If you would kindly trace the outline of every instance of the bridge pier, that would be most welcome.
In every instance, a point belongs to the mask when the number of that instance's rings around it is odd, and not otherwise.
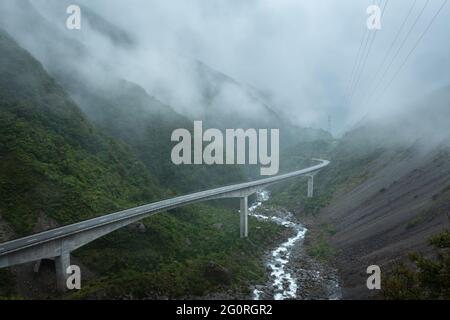
[[[313,197],[313,175],[321,169],[329,164],[328,160],[312,159],[321,162],[320,164],[278,176],[198,192],[160,201],[134,208],[127,209],[62,227],[49,230],[26,237],[6,242],[0,244],[0,268],[8,267],[25,263],[33,262],[43,259],[54,259],[58,288],[61,292],[67,290],[68,269],[70,265],[70,252],[75,250],[105,235],[158,212],[167,210],[202,201],[227,198],[240,198],[240,236],[244,238],[248,237],[248,196],[269,185],[300,176],[308,176],[308,196]],[[39,272],[40,262],[34,265],[34,271]]]
[[[70,252],[66,252],[61,254],[61,256],[55,257],[55,267],[57,282],[57,287],[59,291],[63,292],[67,290],[67,280],[68,278],[67,269],[70,265]]]
[[[37,260],[34,264],[33,269],[34,273],[39,273],[40,268],[42,261],[42,259]]]
[[[307,196],[308,198],[312,198],[313,196],[314,177],[314,175],[309,175],[308,178],[308,185]]]
[[[240,198],[240,238],[244,238],[248,237],[248,196],[245,196]]]

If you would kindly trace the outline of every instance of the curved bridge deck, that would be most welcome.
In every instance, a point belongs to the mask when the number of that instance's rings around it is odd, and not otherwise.
[[[313,175],[330,163],[326,160],[314,159],[320,163],[316,165],[300,170],[276,176],[243,183],[226,186],[180,196],[133,208],[128,209],[46,231],[0,244],[0,268],[50,258],[55,258],[58,286],[61,290],[65,289],[66,270],[70,263],[70,252],[94,240],[118,229],[140,220],[152,214],[197,202],[223,198],[241,198],[240,223],[240,237],[248,237],[248,196],[269,185],[287,180],[294,177],[303,176],[308,176],[308,196],[313,197]]]

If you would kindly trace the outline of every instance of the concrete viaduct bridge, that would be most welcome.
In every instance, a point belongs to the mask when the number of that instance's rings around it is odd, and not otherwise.
[[[66,290],[66,283],[68,275],[66,271],[70,264],[70,253],[75,250],[103,236],[158,212],[163,211],[198,202],[223,198],[240,198],[240,235],[243,239],[248,236],[248,196],[269,185],[295,177],[308,176],[308,197],[313,197],[313,177],[321,169],[329,164],[328,160],[312,159],[321,163],[310,167],[285,174],[244,183],[236,184],[207,190],[176,197],[113,213],[46,231],[0,244],[0,268],[36,261],[38,269],[41,259],[54,259],[57,278],[58,289],[62,291]]]

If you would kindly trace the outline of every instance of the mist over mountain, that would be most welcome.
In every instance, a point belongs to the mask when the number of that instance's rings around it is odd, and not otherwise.
[[[104,117],[122,117],[115,130],[107,130],[100,118],[91,121],[64,89],[47,73],[41,64],[22,48],[5,31],[0,31],[0,121],[1,125],[0,172],[0,241],[6,241],[111,212],[167,198],[179,192],[244,179],[239,168],[175,168],[168,163],[165,152],[169,147],[161,148],[166,143],[154,139],[164,130],[171,130],[169,126],[187,121],[176,113],[168,114],[162,104],[147,96],[144,90],[130,83],[119,83],[113,103],[109,94],[103,100],[101,91],[94,97],[88,89],[85,98],[99,106],[98,112],[104,111]],[[239,288],[237,294],[248,285],[249,279],[257,279],[265,275],[259,262],[264,249],[280,231],[278,227],[267,223],[253,221],[255,243],[241,243],[238,236],[238,216],[223,203],[219,206],[195,205],[158,215],[127,227],[72,255],[75,264],[82,266],[87,286],[80,297],[77,293],[65,295],[72,298],[112,298],[121,299],[126,297],[162,299],[206,294],[217,290],[225,284]],[[0,270],[0,297],[19,296],[23,298],[44,298],[62,296],[55,289],[53,271],[47,269],[44,264],[40,282],[32,284],[33,269],[30,264]],[[226,271],[226,279],[203,275],[218,265]],[[130,109],[142,117],[128,117]],[[126,100],[128,108],[121,109],[122,99]]]
[[[135,202],[146,201],[162,196],[164,192],[150,175],[143,170],[144,166],[128,150],[126,146],[110,139],[92,126],[81,111],[64,91],[27,52],[17,46],[11,38],[2,31],[0,41],[0,49],[2,56],[0,72],[1,76],[2,148],[2,215],[15,229],[19,235],[29,233],[34,229],[37,215],[40,211],[62,223],[74,222],[84,217],[89,217],[104,211],[112,211]]]
[[[149,93],[188,117],[199,117],[209,110],[206,106],[212,105],[219,109],[226,105],[228,110],[238,112],[244,117],[257,117],[252,111],[265,109],[259,105],[264,104],[293,125],[326,129],[328,116],[332,117],[332,130],[341,135],[364,116],[388,119],[423,95],[448,84],[448,72],[433,72],[448,68],[448,46],[443,46],[444,30],[448,29],[447,18],[437,19],[419,47],[403,71],[384,93],[382,99],[368,100],[383,69],[379,70],[384,56],[409,9],[410,1],[398,1],[387,5],[381,29],[374,40],[373,48],[359,82],[361,87],[349,101],[348,91],[349,79],[365,23],[363,12],[367,6],[362,2],[357,4],[334,2],[321,6],[321,15],[317,16],[314,3],[286,1],[276,6],[268,0],[239,4],[222,1],[212,4],[194,0],[188,4],[178,0],[176,5],[152,1],[135,0],[130,3],[103,1],[81,1],[81,6],[86,8],[86,19],[82,29],[75,33],[65,29],[64,14],[70,1],[18,1],[2,1],[3,25],[25,47],[45,63],[45,47],[51,47],[67,58],[63,64],[73,64],[77,70],[85,70],[92,79],[96,76],[95,68],[99,64],[106,64],[122,78],[140,85]],[[439,7],[436,2],[426,7],[422,18],[412,30],[404,49],[408,51]],[[33,31],[39,31],[41,25],[34,18],[28,17],[35,9],[51,23],[53,30],[44,32],[48,41],[34,40],[26,30],[26,26],[34,25]],[[238,87],[227,81],[214,84],[207,81],[203,71],[199,70],[198,61],[238,81]],[[58,38],[61,33],[70,38],[73,43],[80,42],[95,59],[96,63],[85,61]],[[390,80],[390,76],[405,58],[402,51],[395,61],[380,89]],[[405,32],[419,14],[422,3],[413,7]],[[263,93],[264,101],[247,92],[247,86]],[[440,50],[433,50],[435,44],[440,44]],[[210,92],[216,92],[211,100]],[[260,121],[267,113],[262,112]],[[444,7],[442,15],[448,14]]]
[[[450,101],[450,88],[446,87],[425,96],[391,119],[365,120],[337,141],[325,141],[309,145],[300,143],[293,151],[294,155],[302,152],[310,157],[326,157],[332,161],[329,170],[318,174],[316,180],[320,182],[316,190],[316,198],[308,199],[298,195],[304,194],[306,186],[300,182],[276,190],[275,203],[290,203],[290,208],[307,220],[312,218],[321,226],[314,230],[310,240],[311,252],[324,259],[331,259],[338,266],[341,275],[344,298],[356,299],[387,298],[381,294],[367,290],[365,282],[367,277],[364,266],[377,265],[385,272],[385,286],[392,290],[390,297],[408,299],[432,296],[435,289],[425,286],[416,288],[415,280],[406,281],[407,277],[415,278],[414,273],[403,273],[398,271],[413,253],[419,252],[429,257],[436,257],[429,240],[450,228],[450,141],[449,137]],[[424,268],[421,276],[433,278]],[[396,277],[390,278],[390,272],[397,272]],[[410,292],[402,292],[405,288],[410,288]]]
[[[267,281],[273,274],[267,261],[280,241],[293,239],[289,222],[309,229],[287,259],[291,277],[298,285],[293,297],[327,299],[324,284],[308,273],[335,269],[343,298],[448,298],[448,260],[440,261],[450,244],[450,72],[448,43],[442,43],[450,24],[446,7],[437,21],[394,82],[382,82],[379,100],[367,99],[384,54],[411,3],[404,0],[393,3],[385,1],[385,17],[367,64],[355,83],[347,83],[360,40],[366,3],[350,4],[337,1],[323,4],[285,0],[237,1],[93,1],[79,0],[83,19],[80,31],[66,29],[68,0],[0,0],[0,242],[174,196],[261,178],[258,165],[175,165],[171,160],[173,130],[184,127],[192,136],[194,120],[203,120],[203,128],[280,129],[280,173],[289,172],[317,164],[315,157],[332,161],[314,177],[314,197],[308,197],[306,178],[300,178],[268,187],[270,198],[267,202],[248,198],[254,213],[266,215],[264,220],[250,215],[250,239],[239,239],[238,201],[234,198],[173,209],[134,223],[73,252],[73,258],[88,275],[82,291],[61,294],[54,290],[54,270],[45,266],[36,289],[31,287],[35,277],[31,263],[0,270],[0,298],[15,296],[29,298],[120,299],[253,298],[256,287],[276,295],[275,285]],[[388,291],[367,291],[366,268],[370,265],[381,266]],[[428,18],[437,11],[436,3],[415,1],[411,8],[413,18],[424,8],[423,17]],[[429,21],[424,18],[411,33],[406,48],[414,44]],[[410,253],[424,254],[427,258],[410,270],[401,264],[409,262]],[[280,226],[271,222],[274,217],[293,220]],[[405,293],[404,287],[413,286],[411,295]],[[437,236],[439,253],[432,244]]]
[[[126,32],[103,19],[99,20],[103,28],[92,27],[89,21],[78,34],[71,33],[51,14],[60,13],[68,2],[61,1],[47,6],[31,2],[19,5],[14,2],[3,2],[9,17],[16,12],[21,18],[10,21],[5,19],[5,24],[22,45],[38,57],[50,72],[78,103],[88,117],[114,136],[131,143],[161,181],[170,181],[177,173],[186,172],[183,176],[187,178],[195,171],[203,170],[220,172],[232,170],[232,174],[225,175],[232,181],[243,180],[235,169],[216,166],[203,169],[191,167],[178,167],[170,163],[170,135],[175,128],[185,128],[191,131],[193,126],[187,121],[202,120],[204,128],[276,128],[280,130],[280,150],[283,155],[295,143],[300,140],[310,141],[329,137],[329,133],[322,130],[298,127],[287,118],[278,115],[256,89],[250,88],[197,60],[172,52],[158,50],[142,51],[136,43],[130,47],[117,42],[118,34],[127,39],[133,39]],[[208,180],[215,181],[214,185],[224,184],[223,175],[208,175],[201,186],[208,187]],[[245,171],[252,176],[259,170],[256,166],[249,166]],[[34,23],[33,38],[29,38],[28,20]],[[188,191],[193,184],[182,178],[185,187],[181,190]],[[88,8],[88,20],[92,19],[93,12]],[[153,67],[165,68],[154,73]],[[281,167],[284,167],[284,157],[281,156]],[[104,50],[110,53],[105,60]],[[143,65],[133,66],[140,61]]]
[[[267,0],[242,2],[218,1],[213,2],[197,1],[164,3],[157,1],[134,1],[122,5],[119,1],[86,1],[86,5],[135,36],[139,50],[135,58],[144,73],[147,69],[151,75],[138,75],[142,78],[163,79],[178,88],[170,94],[185,106],[195,112],[197,102],[195,68],[179,63],[166,62],[170,53],[199,60],[212,68],[261,91],[277,113],[286,117],[294,124],[317,128],[327,128],[327,116],[331,114],[334,133],[342,133],[364,116],[391,116],[425,94],[448,84],[449,80],[448,72],[438,72],[449,69],[449,47],[446,43],[446,32],[449,28],[448,7],[443,9],[388,89],[384,89],[441,5],[441,1],[429,3],[425,6],[425,0],[414,4],[407,0],[379,4],[383,12],[381,28],[377,33],[354,93],[354,98],[350,99],[348,89],[350,77],[366,26],[366,9],[373,1],[343,2],[335,1],[319,4],[313,2],[288,0],[278,1]],[[381,63],[412,6],[412,11],[391,52],[392,56],[405,38],[405,43],[389,69],[373,99],[367,99],[384,72]],[[148,80],[150,84],[144,86],[151,94],[156,80]],[[408,32],[423,8],[424,12],[413,28]],[[181,105],[170,101],[164,101],[171,105]],[[378,97],[383,91],[383,97],[378,101]],[[390,63],[390,56],[384,67]]]
[[[212,125],[222,123],[222,126],[231,123],[226,118],[236,118],[234,114],[239,113],[239,118],[246,119],[245,126],[250,127],[259,124],[264,125],[277,115],[256,98],[251,96],[242,86],[233,79],[211,69],[203,63],[172,52],[148,52],[148,58],[138,57],[143,52],[123,50],[123,41],[130,45],[132,41],[129,34],[102,19],[93,19],[100,16],[87,8],[87,21],[95,20],[95,23],[87,23],[82,34],[74,36],[62,26],[43,16],[34,6],[40,7],[40,3],[17,3],[13,1],[1,3],[7,9],[1,11],[6,17],[16,11],[22,17],[13,21],[4,20],[4,27],[16,37],[23,45],[40,59],[54,75],[62,77],[64,73],[69,75],[78,74],[84,82],[88,81],[93,85],[107,86],[111,76],[135,81],[179,112],[189,118],[211,120]],[[67,8],[66,3],[58,1],[51,5],[51,12]],[[165,68],[164,74],[155,75],[152,67]],[[29,38],[29,22],[33,23],[33,38]],[[151,62],[155,65],[147,65],[149,61],[153,61],[154,55],[159,55],[160,61]],[[109,59],[104,59],[104,49],[111,52]],[[177,85],[171,81],[178,77]],[[125,57],[129,62],[123,65]],[[100,28],[94,24],[101,24]],[[122,41],[116,39],[126,39]]]

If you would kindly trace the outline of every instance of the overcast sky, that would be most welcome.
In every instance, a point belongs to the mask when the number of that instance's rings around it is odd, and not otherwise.
[[[381,30],[377,31],[373,41],[367,42],[371,50],[362,56],[356,76],[351,77],[363,35],[366,29],[367,7],[372,4],[372,0],[147,0],[73,0],[73,4],[84,4],[130,33],[139,42],[139,49],[127,61],[136,65],[148,66],[149,74],[157,72],[155,66],[150,69],[150,60],[156,61],[160,72],[172,78],[179,87],[184,86],[179,79],[187,80],[180,75],[171,73],[170,68],[155,56],[156,51],[171,52],[199,60],[239,81],[263,92],[277,109],[295,122],[307,126],[327,128],[327,115],[332,117],[333,132],[337,134],[368,113],[376,115],[398,112],[407,101],[415,99],[450,83],[450,45],[448,40],[450,28],[450,3],[445,6],[388,89],[384,90],[437,11],[445,0],[388,0],[374,1],[385,9],[381,22]],[[387,59],[383,60],[409,11],[409,16]],[[424,10],[408,37],[405,36],[422,10]],[[380,89],[369,99],[377,83]],[[354,90],[350,90],[350,78],[355,82]],[[37,5],[45,8],[44,1],[35,1]],[[397,58],[390,64],[391,59],[398,49]],[[385,93],[380,100],[376,99],[381,91]],[[353,91],[352,104],[347,96]],[[385,76],[382,61],[385,67],[390,66]],[[123,57],[117,64],[124,63]],[[369,31],[371,38],[375,31]],[[404,46],[398,50],[404,39]]]
[[[211,0],[131,1],[91,0],[86,3],[113,19],[136,36],[140,42],[151,46],[163,46],[198,59],[244,83],[254,86],[272,97],[274,103],[300,122],[309,125],[326,127],[326,115],[331,114],[335,129],[339,130],[349,121],[354,121],[369,111],[376,113],[387,112],[408,100],[450,83],[450,47],[448,39],[450,30],[450,6],[445,6],[388,90],[384,90],[444,0],[417,0],[405,25],[384,65],[387,67],[422,9],[426,7],[382,81],[373,79],[414,1],[408,0],[375,1],[382,8],[386,5],[381,22],[381,29],[374,38],[365,66],[356,87],[352,106],[346,99],[349,80],[366,25],[367,16],[366,9],[373,1],[369,0]],[[378,81],[385,98],[375,105],[361,104],[363,97],[370,94]],[[383,69],[378,75],[379,80],[384,73]]]

